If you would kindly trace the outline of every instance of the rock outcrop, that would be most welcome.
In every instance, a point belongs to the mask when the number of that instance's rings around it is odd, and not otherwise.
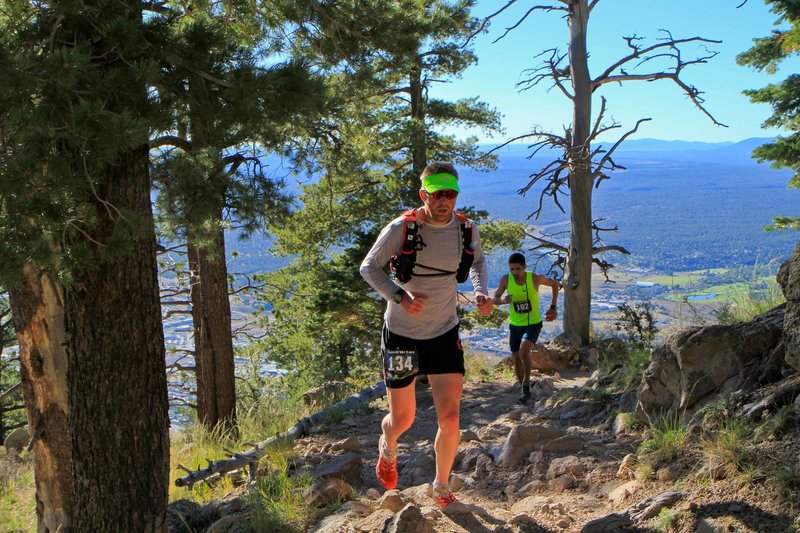
[[[532,369],[548,372],[553,371],[560,372],[566,369],[571,365],[575,366],[579,360],[580,354],[578,350],[581,344],[580,338],[574,334],[567,334],[563,333],[548,343],[535,345],[531,353],[532,357]]]
[[[637,392],[638,403],[637,412],[652,423],[665,414],[677,412],[684,416],[689,416],[718,394],[738,390],[751,378],[759,375],[761,366],[780,343],[784,318],[784,307],[780,306],[748,322],[726,326],[695,327],[683,330],[671,336],[664,345],[655,351],[650,365],[644,374]]]

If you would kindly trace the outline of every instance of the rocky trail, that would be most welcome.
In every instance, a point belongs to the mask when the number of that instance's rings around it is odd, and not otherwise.
[[[294,448],[298,458],[289,468],[307,471],[316,480],[305,496],[308,504],[330,512],[308,528],[312,531],[328,533],[353,532],[517,532],[574,531],[735,531],[780,532],[792,530],[794,515],[781,506],[775,492],[765,480],[715,479],[697,474],[697,459],[689,454],[646,476],[636,471],[634,455],[645,434],[629,433],[617,422],[611,401],[583,400],[562,393],[560,402],[553,401],[558,391],[586,386],[589,373],[573,372],[558,376],[537,375],[533,389],[534,396],[525,406],[517,401],[518,390],[511,381],[466,382],[461,414],[461,444],[450,483],[459,501],[441,510],[431,496],[429,483],[434,475],[433,440],[436,429],[435,412],[427,385],[417,384],[417,418],[412,428],[400,438],[398,464],[399,482],[396,490],[384,491],[374,476],[380,423],[388,408],[384,397],[334,423],[318,426],[309,436],[296,441]],[[247,531],[246,510],[234,505],[231,512],[206,531]],[[784,441],[760,452],[787,464],[797,460],[797,440],[788,447]],[[670,521],[659,515],[669,513]]]

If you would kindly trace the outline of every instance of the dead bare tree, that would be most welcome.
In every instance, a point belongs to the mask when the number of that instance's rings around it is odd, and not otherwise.
[[[563,15],[569,30],[568,52],[563,52],[556,48],[544,51],[542,65],[524,72],[525,78],[517,84],[520,90],[527,90],[548,81],[573,103],[573,123],[560,134],[549,133],[538,129],[512,139],[503,145],[523,139],[532,139],[530,147],[535,153],[544,148],[559,149],[563,155],[529,176],[529,181],[519,192],[524,194],[536,186],[542,187],[537,206],[531,217],[537,218],[546,199],[552,201],[565,213],[560,197],[568,192],[570,221],[569,243],[567,247],[540,238],[535,249],[562,250],[565,303],[562,326],[565,332],[579,335],[585,344],[589,339],[592,264],[598,264],[605,274],[612,265],[597,257],[601,252],[613,250],[628,253],[618,246],[603,246],[598,239],[599,232],[605,230],[596,225],[592,213],[592,192],[614,170],[622,167],[614,162],[613,154],[623,141],[638,130],[639,126],[650,118],[642,118],[606,150],[602,145],[592,148],[599,136],[622,127],[614,121],[605,123],[606,101],[602,96],[599,112],[592,119],[592,97],[597,90],[606,84],[639,81],[671,80],[715,125],[722,126],[705,107],[703,92],[684,80],[684,70],[690,66],[706,63],[718,54],[705,46],[721,42],[697,36],[678,39],[664,29],[654,44],[646,45],[641,37],[634,35],[624,37],[629,52],[593,77],[589,71],[586,39],[589,16],[601,0],[552,0],[549,5],[532,5],[511,25],[507,27],[498,40],[520,26],[531,15],[537,12],[555,12]],[[519,0],[510,0],[487,18],[482,28],[492,19],[512,8]],[[686,58],[688,45],[698,45],[700,52]]]

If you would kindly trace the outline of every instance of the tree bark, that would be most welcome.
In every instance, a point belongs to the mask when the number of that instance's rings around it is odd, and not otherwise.
[[[412,70],[409,77],[410,89],[410,112],[412,127],[411,145],[412,165],[413,176],[418,178],[427,165],[427,144],[425,130],[425,112],[423,88],[421,77],[422,73],[422,69],[421,65],[417,65]],[[413,192],[416,193],[416,189],[412,186]]]
[[[234,360],[231,325],[231,313],[227,281],[227,268],[223,230],[217,230],[213,236],[212,244],[205,248],[189,243],[190,268],[197,279],[192,281],[192,314],[194,322],[198,417],[205,427],[212,429],[220,423],[229,428],[236,428],[236,402]]]
[[[30,434],[37,435],[32,447],[36,489],[36,511],[39,532],[69,531],[75,502],[75,490],[72,473],[71,444],[68,413],[67,372],[68,363],[65,349],[64,306],[62,289],[47,278],[38,274],[32,266],[26,266],[23,271],[24,282],[8,291],[19,345],[21,377],[29,430]]]
[[[592,200],[593,182],[591,172],[591,155],[590,146],[592,81],[589,74],[586,40],[589,11],[587,0],[571,1],[568,21],[570,34],[569,55],[572,81],[574,92],[573,107],[574,111],[572,136],[569,155],[570,167],[569,181],[571,234],[569,251],[564,276],[565,303],[563,322],[564,332],[577,334],[584,344],[589,343],[591,292],[592,246]]]
[[[75,270],[72,283],[65,290],[66,345],[68,356],[69,411],[76,493],[73,527],[78,531],[165,531],[169,459],[168,418],[164,342],[159,302],[154,231],[151,207],[147,146],[143,144],[141,148],[120,154],[117,164],[109,167],[96,186],[97,194],[86,201],[95,205],[100,221],[81,238],[93,256],[93,264]],[[137,235],[130,251],[114,253],[95,243],[108,243],[117,224],[123,223],[115,212],[100,203],[100,198],[122,212],[134,213],[146,224]]]

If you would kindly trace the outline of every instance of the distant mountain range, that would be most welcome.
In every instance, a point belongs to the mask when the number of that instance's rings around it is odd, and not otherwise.
[[[667,152],[671,153],[682,152],[714,152],[735,153],[745,156],[750,157],[752,150],[759,146],[773,141],[775,137],[753,137],[736,142],[718,142],[714,143],[698,141],[670,140],[647,138],[627,140],[619,146],[616,153],[627,152]],[[500,149],[498,153],[531,153],[527,143],[514,143]],[[600,144],[609,149],[614,141],[605,141],[595,144]],[[482,144],[481,148],[490,149],[497,145],[487,144]],[[541,150],[538,155],[544,154],[545,150]]]
[[[766,232],[762,229],[777,215],[800,215],[800,190],[787,188],[792,170],[775,170],[750,158],[752,150],[773,138],[751,138],[739,142],[713,143],[636,139],[622,144],[613,159],[625,169],[616,171],[594,191],[593,216],[605,227],[618,227],[620,231],[603,234],[607,244],[619,244],[631,250],[630,256],[613,253],[607,259],[614,263],[671,271],[750,265],[788,256],[800,237],[796,232]],[[542,184],[535,186],[523,196],[518,192],[528,184],[531,176],[559,154],[554,151],[543,151],[532,157],[526,144],[513,144],[498,150],[499,165],[492,173],[461,169],[462,190],[457,207],[471,206],[488,211],[492,217],[523,221],[548,232],[568,230],[569,215],[561,212],[547,197],[539,220],[528,219],[538,204]],[[238,242],[229,238],[229,249],[238,251],[238,257],[231,258],[232,270],[247,273],[272,270],[288,260],[271,257],[269,240]],[[496,269],[505,269],[503,252],[491,260]],[[569,200],[565,195],[560,201],[568,210]]]

